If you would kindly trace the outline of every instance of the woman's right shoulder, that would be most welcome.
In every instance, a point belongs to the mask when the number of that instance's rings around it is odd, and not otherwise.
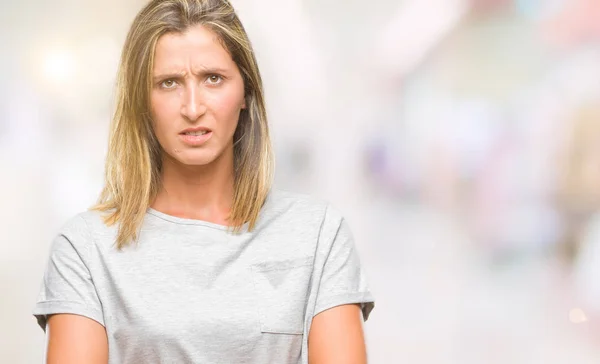
[[[117,225],[108,226],[105,222],[105,218],[108,214],[107,213],[95,210],[86,210],[76,214],[67,219],[58,230],[58,236],[66,238],[73,244],[88,244],[100,238],[103,240],[112,236],[116,236]]]

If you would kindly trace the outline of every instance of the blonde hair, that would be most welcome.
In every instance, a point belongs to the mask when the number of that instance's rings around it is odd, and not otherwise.
[[[150,96],[155,47],[159,38],[166,33],[180,33],[195,25],[204,25],[216,34],[237,65],[244,80],[246,108],[241,111],[237,128],[234,134],[234,189],[233,204],[229,219],[233,232],[239,232],[244,224],[248,223],[250,232],[255,226],[259,212],[265,201],[272,183],[273,160],[261,77],[249,39],[231,4],[226,0],[153,0],[139,12],[131,26],[124,45],[117,78],[116,108],[110,128],[109,144],[105,168],[105,184],[97,204],[91,208],[105,213],[104,222],[109,226],[119,223],[116,245],[120,250],[131,241],[136,241],[146,212],[161,186],[162,150],[153,131],[150,113]]]

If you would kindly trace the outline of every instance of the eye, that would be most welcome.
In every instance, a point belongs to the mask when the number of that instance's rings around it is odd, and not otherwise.
[[[175,87],[176,85],[176,81],[171,79],[167,79],[169,80],[162,81],[160,85],[162,88],[167,89],[171,89]]]
[[[216,85],[221,83],[223,79],[220,75],[212,75],[208,76],[207,80],[209,84]]]

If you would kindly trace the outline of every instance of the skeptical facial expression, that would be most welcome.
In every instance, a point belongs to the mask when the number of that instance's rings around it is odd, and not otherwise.
[[[217,35],[208,28],[200,25],[188,28],[184,33],[168,33],[161,36],[156,44],[154,64],[152,72],[151,109],[154,133],[164,152],[164,157],[170,161],[188,166],[204,166],[219,161],[223,155],[233,156],[233,138],[238,122],[241,110],[245,108],[244,81],[238,68],[228,51],[224,48]]]

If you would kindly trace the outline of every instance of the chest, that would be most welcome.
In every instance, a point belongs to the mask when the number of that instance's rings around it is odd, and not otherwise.
[[[142,356],[151,347],[184,361],[191,357],[212,360],[226,356],[230,360],[241,362],[242,358],[255,357],[265,343],[279,343],[299,347],[304,332],[306,307],[311,291],[312,257],[300,254],[270,256],[242,246],[225,247],[197,246],[192,249],[183,248],[173,255],[160,249],[144,251],[139,255],[132,254],[107,257],[98,272],[98,287],[103,306],[108,335],[127,357],[134,358]]]

